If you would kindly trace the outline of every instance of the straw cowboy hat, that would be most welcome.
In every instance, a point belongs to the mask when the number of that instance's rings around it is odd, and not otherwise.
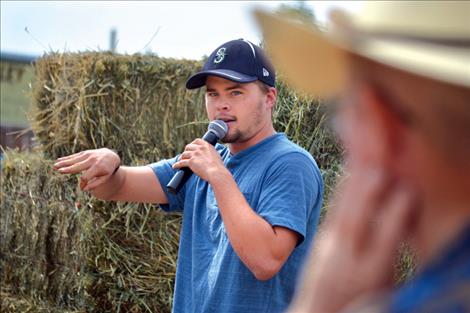
[[[289,82],[301,89],[316,95],[325,96],[337,91],[344,81],[347,67],[346,52],[357,54],[383,64],[425,77],[457,85],[470,87],[470,2],[466,1],[419,1],[401,2],[375,1],[366,3],[360,14],[348,15],[341,11],[333,11],[330,17],[332,24],[328,32],[321,32],[311,24],[287,17],[269,14],[261,11],[254,12],[263,31],[269,53],[282,74],[286,75]]]

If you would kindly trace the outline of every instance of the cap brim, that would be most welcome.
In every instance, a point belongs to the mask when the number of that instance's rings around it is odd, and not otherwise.
[[[224,69],[218,69],[214,70],[201,71],[195,74],[190,77],[186,83],[186,89],[194,89],[202,87],[206,84],[206,80],[208,76],[215,76],[223,78],[232,81],[242,83],[247,83],[255,81],[258,79],[256,76],[251,76],[239,73],[235,71]]]
[[[328,95],[338,90],[344,81],[345,75],[345,52],[341,48],[327,40],[321,33],[303,24],[290,21],[286,19],[260,11],[255,11],[256,17],[262,29],[268,52],[279,71],[292,86],[308,93],[321,96]]]

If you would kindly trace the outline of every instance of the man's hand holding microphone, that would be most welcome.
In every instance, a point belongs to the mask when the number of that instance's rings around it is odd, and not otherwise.
[[[228,131],[228,126],[223,120],[215,120],[209,123],[208,130],[201,139],[196,139],[185,147],[185,151],[181,155],[179,159],[173,166],[174,169],[179,169],[167,185],[167,190],[172,193],[177,193],[186,182],[192,174],[193,172],[203,179],[209,182],[210,174],[214,172],[220,172],[219,169],[225,169],[220,156],[213,147],[219,140],[224,138]]]

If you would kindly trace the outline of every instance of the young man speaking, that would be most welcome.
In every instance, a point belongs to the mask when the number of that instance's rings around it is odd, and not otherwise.
[[[202,139],[197,139],[187,145],[184,152],[175,158],[140,167],[118,167],[121,159],[109,149],[89,150],[59,159],[55,166],[61,173],[81,173],[82,188],[99,198],[108,200],[159,203],[164,211],[179,211],[183,213],[177,268],[173,312],[268,312],[272,313],[285,311],[294,292],[297,274],[312,240],[318,221],[322,198],[322,179],[316,163],[308,153],[288,140],[285,135],[274,130],[272,122],[272,110],[276,103],[275,74],[273,67],[260,48],[248,41],[240,39],[222,44],[210,55],[202,71],[188,78],[187,89],[206,87],[205,100],[209,120],[222,120],[228,125],[228,131],[223,140],[227,145],[218,144],[214,147]],[[177,169],[189,167],[194,173],[176,195],[168,192],[165,188]]]

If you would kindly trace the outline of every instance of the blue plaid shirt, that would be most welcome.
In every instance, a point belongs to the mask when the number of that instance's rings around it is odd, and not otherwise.
[[[470,313],[470,223],[455,242],[441,255],[419,273],[413,280],[406,284],[394,294],[388,312],[393,313],[423,312],[424,313]]]

